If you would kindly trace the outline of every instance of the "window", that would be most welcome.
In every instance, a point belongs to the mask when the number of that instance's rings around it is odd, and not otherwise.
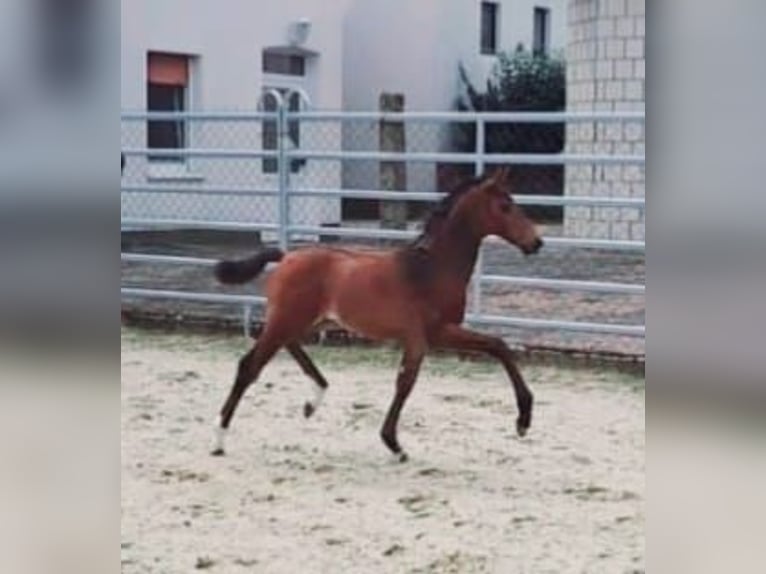
[[[279,53],[272,51],[263,51],[262,56],[262,68],[263,72],[268,73],[295,76],[305,76],[305,58],[299,55]]]
[[[302,102],[301,97],[296,90],[306,93],[306,78],[308,67],[307,58],[317,54],[299,48],[281,47],[265,48],[262,52],[262,69],[266,86],[264,93],[270,89],[278,91],[285,100],[288,110],[292,112],[300,111]],[[277,121],[273,120],[263,121],[262,138],[262,146],[264,150],[277,150],[279,141]],[[300,148],[300,128],[298,120],[289,120],[287,128],[287,139],[285,143],[287,150]],[[264,158],[262,164],[263,173],[277,173],[279,169],[279,161],[275,158]],[[306,159],[291,159],[290,168],[291,173],[297,173],[306,163]],[[273,97],[265,96],[263,99],[265,111],[276,111],[276,103]]]
[[[155,53],[148,53],[147,110],[151,112],[184,112],[187,107],[187,92],[189,79],[188,66],[188,58],[183,56]],[[187,133],[185,121],[167,120],[161,121],[149,121],[147,127],[147,148],[152,149],[183,149],[187,143]],[[151,161],[181,163],[185,162],[185,157],[153,155],[147,158]]]
[[[533,53],[537,55],[544,55],[548,53],[549,31],[549,9],[545,8],[535,7],[534,10],[533,48]]]
[[[494,2],[481,2],[480,44],[481,54],[494,54],[497,52],[498,20],[498,4]]]
[[[262,150],[278,150],[278,128],[276,120],[264,120],[262,134]],[[298,120],[289,120],[288,125],[288,136],[287,149],[296,149],[300,147],[300,128]],[[264,158],[262,168],[264,173],[274,173],[278,172],[279,167],[277,158]],[[288,98],[288,111],[301,111],[301,99],[297,92],[292,92]],[[268,112],[276,111],[276,102],[273,97],[265,96],[264,101],[264,110]],[[292,159],[290,168],[292,173],[297,173],[306,163],[306,159]],[[277,89],[283,97],[287,97],[288,89]]]

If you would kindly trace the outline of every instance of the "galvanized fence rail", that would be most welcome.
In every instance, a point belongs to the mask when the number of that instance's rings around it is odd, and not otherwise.
[[[382,191],[370,186],[347,185],[343,166],[355,162],[404,162],[407,166],[443,164],[469,165],[477,175],[494,165],[583,166],[590,170],[615,166],[637,166],[644,170],[644,153],[486,153],[485,144],[487,127],[493,124],[560,124],[571,125],[644,124],[643,113],[477,113],[459,112],[419,113],[288,111],[279,98],[276,111],[236,113],[213,112],[169,113],[122,112],[122,150],[131,166],[122,181],[123,230],[194,229],[273,233],[280,247],[287,250],[299,239],[334,236],[342,240],[408,240],[417,236],[417,231],[406,229],[383,229],[373,224],[362,227],[342,224],[331,228],[296,214],[295,201],[388,200],[431,203],[443,196],[433,190]],[[477,324],[525,329],[607,334],[643,338],[646,325],[603,321],[570,320],[554,316],[530,317],[494,312],[483,306],[487,290],[495,286],[610,295],[645,296],[645,284],[633,282],[525,276],[487,271],[482,248],[472,284],[468,321]],[[381,122],[400,122],[408,127],[426,125],[442,128],[457,124],[474,125],[476,145],[473,152],[407,150],[399,153],[377,151],[368,145],[347,145],[354,139],[346,137],[345,126],[368,126],[357,132],[365,134]],[[229,304],[241,307],[246,331],[255,310],[265,300],[258,295],[188,290],[181,284],[172,289],[122,283],[122,300],[157,299]],[[516,196],[521,205],[592,209],[635,210],[643,219],[644,197],[527,194]],[[548,246],[644,255],[645,241],[560,236],[544,238]],[[234,217],[211,216],[201,207],[202,215],[191,217],[185,208],[204,197],[211,201],[268,202],[257,219],[241,221],[242,203],[233,204]],[[175,149],[150,149],[145,141],[147,124],[160,121],[182,126],[187,136],[186,147]],[[122,252],[123,263],[212,267],[215,259],[152,253]],[[162,209],[147,208],[137,214],[126,208],[126,202],[136,202],[143,198],[163,198]],[[267,159],[276,161],[276,173],[253,172],[251,166]],[[152,157],[164,157],[166,173],[152,176]],[[297,147],[291,139],[291,131],[297,124],[307,135]],[[315,126],[330,126],[332,137],[319,140]],[[265,125],[275,128],[276,141],[270,141],[266,150]],[[312,167],[308,174],[296,175],[296,161]],[[329,164],[336,165],[331,171],[321,172]],[[208,175],[216,170],[225,177]],[[427,146],[439,139],[430,137]],[[219,126],[231,126],[222,132]]]

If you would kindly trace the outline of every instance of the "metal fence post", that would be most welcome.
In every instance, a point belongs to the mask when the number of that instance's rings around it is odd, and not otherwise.
[[[289,160],[286,154],[289,135],[287,107],[285,100],[278,101],[277,116],[278,127],[277,131],[278,135],[278,164],[279,168],[278,199],[278,234],[279,246],[283,251],[287,251],[289,244],[289,235],[288,228],[290,219],[289,214],[289,175],[290,169]]]
[[[250,337],[250,329],[252,321],[252,308],[249,304],[245,304],[243,308],[243,331],[245,339]]]
[[[480,315],[482,304],[482,278],[484,271],[484,259],[482,246],[480,245],[476,264],[472,281],[472,307],[474,315]],[[485,139],[486,125],[484,119],[480,116],[476,118],[476,153],[475,172],[476,176],[481,176],[485,169],[485,163],[484,159],[485,149]]]

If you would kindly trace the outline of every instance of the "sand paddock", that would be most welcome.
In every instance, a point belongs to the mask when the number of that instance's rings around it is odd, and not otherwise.
[[[125,329],[122,334],[122,572],[188,573],[192,571],[290,573],[439,573],[642,572],[645,566],[644,518],[645,480],[644,381],[616,372],[529,365],[522,368],[537,399],[531,434],[521,441],[514,434],[515,408],[510,386],[497,365],[429,357],[402,417],[399,437],[411,460],[401,465],[391,459],[377,435],[393,391],[397,354],[387,350],[309,348],[310,353],[331,384],[324,402],[312,420],[302,418],[302,404],[311,394],[308,380],[288,355],[279,355],[245,397],[234,419],[226,458],[211,458],[212,422],[229,389],[238,357],[247,349],[247,340],[224,336],[159,334]]]

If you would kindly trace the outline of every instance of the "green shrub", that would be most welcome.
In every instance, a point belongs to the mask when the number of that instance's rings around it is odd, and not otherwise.
[[[532,112],[552,112],[566,110],[566,63],[560,55],[536,55],[520,47],[514,52],[500,54],[483,90],[476,89],[462,64],[459,69],[462,92],[455,105],[459,111]],[[532,123],[487,123],[485,130],[485,149],[488,154],[506,153],[521,154],[536,154],[559,153],[563,150],[565,141],[565,125],[561,123],[550,124]],[[563,166],[530,166],[520,165],[513,168],[515,192],[523,194],[558,195],[563,194]],[[459,151],[472,153],[476,148],[476,125],[471,123],[455,124],[453,131],[453,147]],[[535,208],[527,211],[546,219],[560,219],[562,208]]]

